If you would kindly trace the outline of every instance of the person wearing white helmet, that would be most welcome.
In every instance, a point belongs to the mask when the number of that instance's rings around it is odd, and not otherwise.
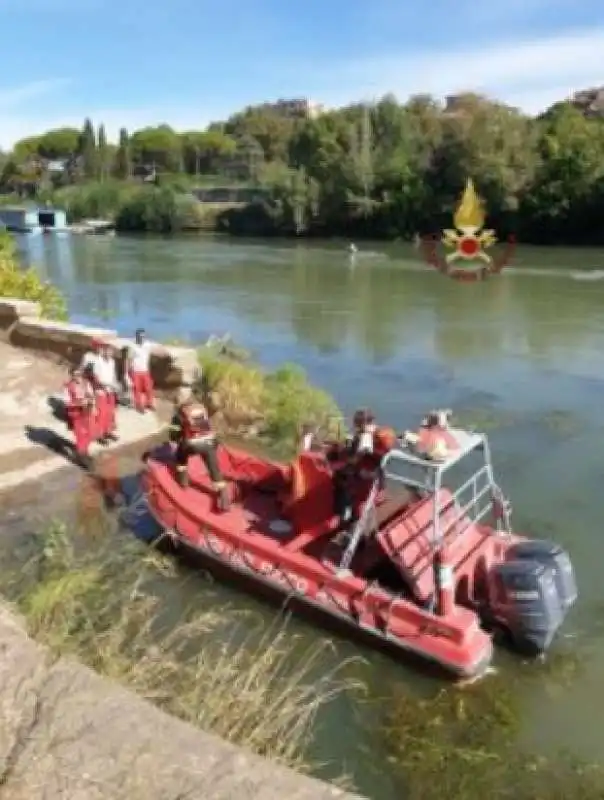
[[[447,409],[432,410],[423,420],[418,433],[407,431],[403,434],[402,441],[421,457],[438,462],[443,462],[448,459],[455,448],[449,429],[449,420],[452,412]]]

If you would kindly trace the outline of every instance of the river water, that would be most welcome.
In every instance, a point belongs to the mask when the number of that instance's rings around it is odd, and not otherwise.
[[[604,715],[596,711],[604,690],[604,645],[601,618],[604,607],[604,536],[602,525],[604,354],[604,251],[519,248],[513,268],[481,284],[458,284],[423,266],[413,248],[395,245],[366,245],[352,263],[341,243],[290,244],[206,238],[177,240],[77,237],[62,239],[38,238],[27,243],[27,257],[67,294],[73,321],[118,329],[123,335],[144,326],[153,338],[198,343],[211,333],[229,333],[268,367],[288,361],[303,365],[312,380],[332,393],[346,413],[360,405],[370,405],[382,419],[399,427],[412,426],[427,408],[446,405],[490,432],[499,482],[514,501],[516,530],[559,541],[571,551],[582,596],[557,647],[577,652],[582,667],[557,701],[530,691],[514,658],[499,653],[497,663],[522,698],[523,742],[544,752],[563,746],[578,755],[604,763]],[[427,681],[417,672],[365,650],[362,677],[369,681],[371,702],[361,705],[347,697],[335,703],[320,721],[315,747],[328,775],[348,769],[360,791],[377,800],[393,800],[397,797],[371,726],[380,715],[380,698],[398,683],[418,689]],[[214,586],[207,601],[255,609],[269,620],[273,612],[238,592]],[[338,640],[333,661],[358,653],[357,646]],[[309,642],[317,633],[303,623],[294,622],[292,630]]]

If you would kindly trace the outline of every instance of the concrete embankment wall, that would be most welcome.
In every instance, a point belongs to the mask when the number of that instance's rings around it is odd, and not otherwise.
[[[21,620],[6,607],[0,604],[0,797],[12,800],[44,800],[49,797],[70,800],[319,800],[354,800],[358,797],[253,755],[161,712],[155,706],[78,664],[64,659],[53,660],[47,651],[24,634]]]
[[[41,316],[40,303],[13,298],[0,298],[0,339],[12,345],[46,355],[57,357],[71,364],[79,363],[83,355],[88,350],[92,338],[103,338],[119,349],[127,347],[131,340],[120,338],[115,330],[88,327],[67,322],[58,322],[45,319]],[[183,380],[191,380],[196,364],[196,353],[192,348],[166,347],[164,355],[158,352],[151,357],[151,368],[156,386],[161,389],[168,389],[178,385]]]

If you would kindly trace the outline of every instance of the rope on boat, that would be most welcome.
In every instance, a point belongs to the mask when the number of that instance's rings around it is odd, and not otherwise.
[[[259,569],[253,561],[251,561],[246,551],[238,545],[231,546],[231,550],[227,553],[221,548],[215,548],[206,529],[201,528],[200,531],[204,539],[204,543],[213,556],[223,559],[227,556],[231,561],[235,555],[241,563],[251,571],[269,578],[278,573],[281,580],[289,585],[289,593],[288,597],[302,594],[295,583],[290,577],[289,573],[278,565],[267,563],[265,569]]]
[[[237,545],[232,546],[228,554],[212,545],[208,532],[204,527],[200,529],[207,549],[216,557],[222,559],[227,555],[232,558],[235,554],[250,571],[271,578],[278,572],[280,579],[289,585],[289,590],[281,605],[282,611],[286,610],[291,600],[303,594],[291,579],[288,572],[276,565],[270,564],[270,569],[260,570],[250,559],[246,551]],[[354,619],[358,624],[360,615],[353,610],[350,603],[342,603],[337,595],[324,582],[317,585],[317,593],[322,593],[330,600],[332,604],[343,616]],[[400,594],[390,598],[384,621],[383,634],[388,635],[394,605],[400,598]],[[369,591],[378,585],[376,581],[371,581],[355,596],[351,599],[352,603],[363,599]],[[426,625],[425,630],[421,629],[413,636],[408,635],[403,638],[417,638],[424,633],[431,633],[431,625]]]
[[[330,590],[324,585],[322,592],[323,591],[331,601],[338,609],[342,613],[347,616],[351,616],[351,610],[349,604],[345,604],[341,603],[338,597],[334,596]]]

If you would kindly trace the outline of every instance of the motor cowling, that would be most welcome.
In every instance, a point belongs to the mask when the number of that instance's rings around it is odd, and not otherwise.
[[[568,553],[558,544],[545,540],[526,540],[511,547],[508,551],[507,560],[535,560],[552,568],[554,575],[557,589],[561,603],[565,611],[569,610],[578,597],[578,592],[573,567]]]
[[[534,560],[518,560],[497,564],[490,573],[490,607],[493,621],[509,633],[515,646],[521,651],[532,654],[537,654],[548,649],[556,632],[564,620],[564,611],[559,599],[553,572],[550,568]]]
[[[494,621],[508,631],[516,647],[525,653],[538,654],[547,650],[570,608],[578,597],[573,569],[568,554],[556,544],[540,540],[522,542],[508,549],[505,561],[494,566],[489,575],[489,596],[491,613]]]

